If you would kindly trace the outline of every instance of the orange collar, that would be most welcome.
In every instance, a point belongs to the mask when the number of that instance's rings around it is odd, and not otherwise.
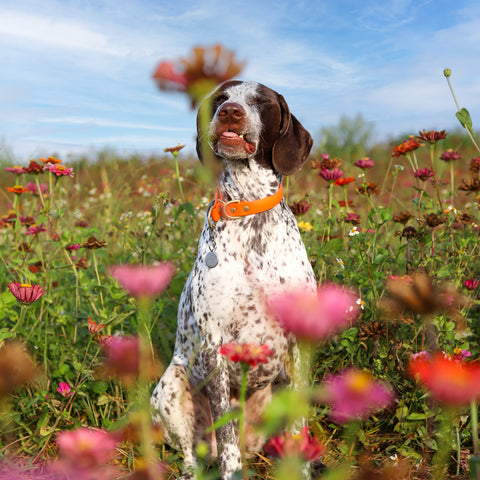
[[[283,187],[281,184],[276,193],[270,196],[254,201],[247,201],[233,200],[226,202],[221,199],[218,189],[217,189],[214,203],[207,214],[209,222],[211,220],[216,223],[221,217],[229,219],[234,219],[267,211],[271,209],[280,203],[283,197]]]

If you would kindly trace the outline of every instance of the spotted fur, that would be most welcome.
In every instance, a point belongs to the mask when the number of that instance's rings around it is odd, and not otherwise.
[[[313,290],[316,282],[294,216],[284,200],[269,211],[233,220],[221,218],[214,227],[215,250],[219,259],[216,268],[207,268],[205,257],[212,247],[208,219],[206,218],[199,242],[197,258],[180,298],[176,342],[172,360],[153,393],[151,401],[155,421],[163,424],[166,441],[184,454],[183,480],[195,478],[195,445],[202,440],[209,444],[212,457],[217,457],[222,480],[229,480],[242,467],[234,421],[217,429],[215,434],[205,432],[206,428],[231,409],[238,399],[241,377],[240,365],[226,362],[218,353],[219,346],[228,342],[266,344],[276,352],[269,362],[250,369],[248,381],[247,424],[247,451],[261,449],[265,439],[253,434],[252,424],[260,419],[262,411],[270,399],[272,387],[277,384],[292,385],[292,365],[297,357],[295,342],[267,314],[264,295],[270,291],[303,285]],[[218,188],[223,199],[256,200],[273,194],[278,190],[284,174],[290,174],[301,166],[308,156],[312,143],[311,137],[290,112],[283,97],[263,85],[251,82],[229,82],[212,94],[212,118],[208,132],[210,146],[224,165],[218,180]]]

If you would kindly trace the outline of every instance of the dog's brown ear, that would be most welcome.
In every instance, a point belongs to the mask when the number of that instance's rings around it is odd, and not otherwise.
[[[284,175],[290,175],[301,168],[307,159],[313,144],[313,141],[310,134],[290,112],[287,104],[283,96],[279,95],[279,101],[282,113],[282,123],[280,137],[275,141],[272,151],[272,162],[276,171]]]

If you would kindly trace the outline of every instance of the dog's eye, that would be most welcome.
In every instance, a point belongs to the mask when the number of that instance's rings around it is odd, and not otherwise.
[[[216,105],[220,105],[229,99],[228,98],[226,95],[218,95],[220,96],[216,97],[214,102]]]
[[[259,105],[265,103],[265,99],[264,99],[260,97],[255,97],[251,99],[250,99],[248,103],[252,105]]]

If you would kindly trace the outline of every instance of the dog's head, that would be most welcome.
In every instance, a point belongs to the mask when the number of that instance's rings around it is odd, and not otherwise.
[[[228,160],[236,160],[252,158],[263,166],[272,168],[284,175],[291,175],[304,164],[310,152],[313,142],[310,135],[290,112],[286,101],[280,94],[261,84],[252,82],[229,81],[218,88],[203,104],[211,106],[211,111],[204,112],[201,105],[197,119],[197,152],[202,162],[204,142],[208,143],[216,156]],[[209,123],[202,131],[201,125]],[[204,120],[201,116],[209,117]]]

